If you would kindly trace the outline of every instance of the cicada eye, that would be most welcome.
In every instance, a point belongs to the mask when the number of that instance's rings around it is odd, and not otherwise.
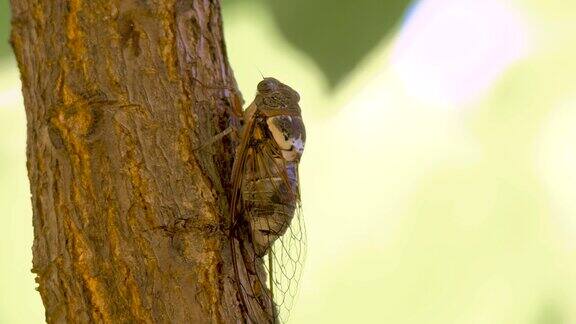
[[[294,91],[292,92],[295,94],[293,94],[295,102],[297,103],[300,102],[300,96],[298,92]]]
[[[263,80],[257,85],[257,89],[259,93],[267,93],[275,89],[276,87],[276,82],[275,80],[270,78],[267,78]]]

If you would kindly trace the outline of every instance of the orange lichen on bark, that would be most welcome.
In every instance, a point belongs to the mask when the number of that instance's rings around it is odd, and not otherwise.
[[[222,266],[220,239],[213,237],[209,237],[204,240],[205,248],[203,253],[199,257],[200,263],[198,267],[198,283],[202,290],[206,292],[207,298],[209,303],[208,308],[211,318],[211,323],[224,323],[220,310],[222,297],[222,286],[220,270]]]
[[[85,78],[87,75],[86,49],[84,41],[84,33],[80,25],[79,16],[82,4],[82,0],[68,0],[68,7],[69,11],[66,20],[66,36],[68,41],[67,44],[71,54],[72,58],[75,62],[79,62],[81,70]]]
[[[33,5],[32,13],[35,21],[36,21],[37,25],[44,26],[46,20],[45,17],[42,3],[38,2],[35,2]]]
[[[186,133],[188,132],[181,131],[178,137],[178,146],[177,150],[182,161],[184,162],[188,162],[190,158],[191,154],[191,147],[190,143],[189,134]]]
[[[81,33],[78,26],[78,13],[80,9],[81,5],[81,0],[68,0],[68,10],[69,10],[66,23],[66,35],[69,41],[74,42],[80,41],[80,37]],[[78,46],[72,46],[72,48],[79,50],[83,50],[82,42],[72,45],[80,45]]]
[[[66,218],[66,227],[71,236],[72,249],[71,254],[74,259],[73,261],[77,272],[83,279],[85,286],[89,293],[90,302],[93,306],[92,313],[93,320],[99,321],[107,323],[112,323],[107,301],[110,297],[107,293],[104,283],[94,276],[93,272],[94,268],[93,259],[93,253],[90,249],[85,237],[79,230],[70,218]],[[71,314],[73,319],[73,314]]]
[[[162,2],[159,10],[160,22],[162,26],[163,35],[161,36],[160,41],[161,56],[166,66],[169,78],[173,81],[177,79],[177,72],[176,64],[177,60],[176,55],[176,48],[174,30],[175,0],[167,0]]]
[[[64,74],[60,74],[58,81],[60,96],[64,104],[56,108],[55,116],[50,119],[51,123],[60,131],[60,135],[64,142],[68,144],[69,148],[73,154],[74,167],[81,175],[81,181],[83,189],[90,188],[91,179],[90,152],[85,137],[88,133],[93,125],[93,116],[90,105],[74,93],[71,88],[66,85]]]

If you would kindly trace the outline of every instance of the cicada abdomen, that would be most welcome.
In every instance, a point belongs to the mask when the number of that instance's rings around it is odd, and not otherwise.
[[[305,132],[299,105],[299,96],[297,92],[273,78],[267,78],[259,83],[256,98],[246,111],[240,144],[237,151],[232,174],[233,192],[231,206],[233,223],[232,238],[232,252],[235,270],[245,314],[250,321],[258,323],[274,323],[286,320],[293,300],[296,294],[305,254],[305,229],[301,214],[298,166],[304,148]]]

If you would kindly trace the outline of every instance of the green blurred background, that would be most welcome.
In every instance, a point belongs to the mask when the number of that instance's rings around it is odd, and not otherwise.
[[[373,323],[420,324],[424,323],[553,324],[576,323],[576,59],[576,2],[555,0],[422,0],[411,3],[403,0],[224,0],[225,31],[230,59],[245,98],[249,101],[261,74],[274,76],[299,90],[309,138],[302,163],[303,201],[309,237],[308,257],[299,297],[291,317],[290,323]],[[43,323],[43,308],[30,271],[32,236],[31,209],[25,163],[25,118],[14,60],[6,41],[9,27],[7,0],[0,1],[0,119],[0,323]]]

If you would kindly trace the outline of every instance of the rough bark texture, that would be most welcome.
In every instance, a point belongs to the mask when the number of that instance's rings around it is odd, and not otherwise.
[[[28,123],[27,157],[34,216],[33,267],[45,307],[47,322],[162,323],[235,323],[241,318],[228,245],[227,183],[233,158],[233,143],[228,140],[215,144],[210,150],[194,151],[195,147],[227,127],[231,103],[239,101],[232,74],[227,62],[222,32],[220,7],[218,0],[12,0],[13,21],[12,44],[19,64]]]

